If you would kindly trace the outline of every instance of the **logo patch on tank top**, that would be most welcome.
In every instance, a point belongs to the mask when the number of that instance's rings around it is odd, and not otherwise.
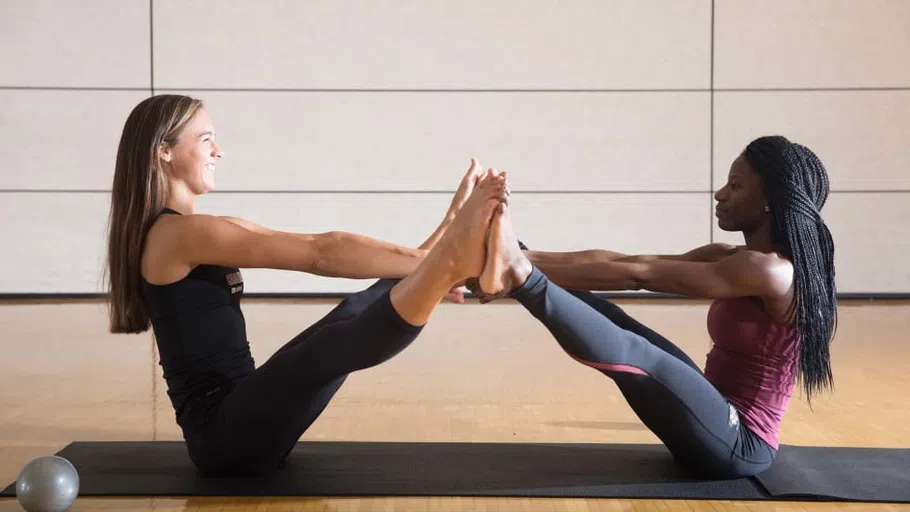
[[[241,272],[237,271],[232,273],[226,274],[225,277],[226,281],[231,288],[231,294],[237,293],[243,290],[243,278]]]
[[[729,410],[728,415],[728,425],[731,427],[735,427],[739,425],[739,416],[738,412],[733,405],[728,403]]]

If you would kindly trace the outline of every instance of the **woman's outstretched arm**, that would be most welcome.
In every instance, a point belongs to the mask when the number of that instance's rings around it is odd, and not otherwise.
[[[427,251],[408,248],[356,233],[337,231],[314,234],[293,233],[268,229],[234,218],[230,219],[206,215],[188,215],[155,226],[148,236],[157,238],[159,247],[167,248],[170,262],[176,265],[210,264],[242,268],[266,268],[298,271],[324,276],[358,279],[381,278],[402,278],[409,274],[423,259]]]
[[[610,259],[571,264],[535,264],[553,282],[565,288],[597,291],[616,290],[645,290],[677,294],[701,298],[713,298],[743,296],[771,297],[785,294],[792,282],[793,269],[791,264],[778,256],[754,251],[739,251],[715,261],[695,261],[647,256]]]
[[[283,232],[270,229],[245,219],[234,217],[218,217],[257,236],[258,241],[279,250],[297,252],[303,257],[295,261],[280,257],[271,261],[262,259],[250,253],[242,257],[243,251],[236,253],[239,258],[250,258],[250,262],[255,265],[257,260],[268,268],[296,270],[325,276],[351,278],[402,278],[413,270],[444,234],[482,176],[479,162],[472,158],[470,167],[463,177],[440,224],[416,250],[363,235],[341,231],[318,234],[306,234]],[[232,239],[242,239],[249,234],[234,230],[212,218],[203,217],[197,219],[195,229],[201,229],[201,238],[210,237],[209,241],[217,246],[221,244],[232,244]],[[214,256],[197,256],[210,261]],[[196,247],[189,250],[197,252],[204,249]],[[227,266],[243,267],[248,265],[231,264]]]
[[[723,243],[712,243],[691,250],[685,253],[677,254],[654,254],[632,255],[604,249],[593,249],[562,252],[529,250],[524,252],[531,262],[539,266],[550,265],[584,264],[607,261],[625,261],[629,262],[659,259],[682,261],[697,261],[706,262],[715,261],[731,255],[739,250],[736,246]]]

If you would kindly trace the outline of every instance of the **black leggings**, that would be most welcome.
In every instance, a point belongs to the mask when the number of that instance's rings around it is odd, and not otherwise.
[[[588,292],[567,291],[552,283],[536,266],[526,282],[510,295],[545,325],[565,351],[576,360],[598,370],[612,379],[638,417],[665,445],[678,462],[701,477],[724,479],[755,475],[769,468],[777,451],[739,422],[738,412],[704,376],[698,366],[675,345],[630,317],[617,306]]]
[[[422,328],[406,323],[393,308],[389,292],[399,280],[383,279],[364,291],[349,296],[326,316],[295,337],[250,375],[219,388],[202,399],[191,403],[181,421],[190,457],[202,473],[214,476],[261,474],[279,467],[302,435],[320,415],[351,372],[375,366],[397,355],[415,339]]]

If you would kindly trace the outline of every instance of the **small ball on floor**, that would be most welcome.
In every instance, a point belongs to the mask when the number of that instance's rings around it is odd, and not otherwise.
[[[79,489],[79,476],[74,466],[67,459],[57,456],[43,456],[32,460],[26,464],[20,472],[16,482],[16,493],[18,501],[27,512],[62,512],[69,510],[78,495]]]

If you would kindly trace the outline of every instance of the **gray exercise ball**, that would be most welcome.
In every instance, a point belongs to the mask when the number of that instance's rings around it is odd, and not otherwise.
[[[25,465],[19,474],[16,484],[16,493],[18,501],[27,512],[62,512],[69,510],[78,495],[79,489],[79,476],[74,466],[67,459],[57,456],[44,456],[32,460]]]

